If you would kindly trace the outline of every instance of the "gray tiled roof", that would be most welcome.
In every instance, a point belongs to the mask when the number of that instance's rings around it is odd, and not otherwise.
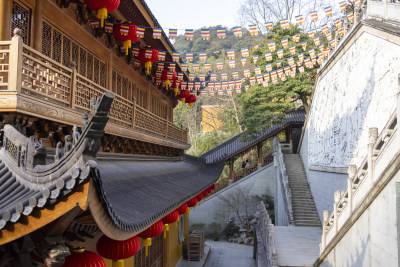
[[[190,156],[184,155],[180,160],[171,160],[153,159],[149,160],[137,159],[98,159],[99,176],[97,180],[99,186],[98,190],[106,208],[115,224],[119,228],[126,231],[138,231],[145,226],[153,223],[161,218],[217,181],[222,171],[224,165],[223,161],[216,164],[205,164],[204,160]]]
[[[260,132],[256,134],[254,139],[246,141],[240,141],[239,139],[245,132],[245,131],[231,138],[201,155],[199,156],[205,159],[207,163],[215,162],[227,158],[232,155],[245,148],[251,146],[255,144],[260,140],[265,138],[269,136],[275,135],[280,132],[282,128],[287,126],[291,124],[300,123],[304,123],[305,119],[305,112],[303,108],[299,110],[286,114],[282,121],[279,123],[271,126]]]

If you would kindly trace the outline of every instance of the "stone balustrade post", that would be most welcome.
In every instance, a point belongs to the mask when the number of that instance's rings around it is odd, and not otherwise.
[[[349,165],[348,172],[349,176],[348,181],[348,204],[350,209],[350,213],[352,213],[353,209],[353,182],[357,172],[357,168],[356,165]]]
[[[398,83],[397,100],[397,107],[396,112],[398,124],[397,122],[397,129],[398,129],[400,128],[400,72],[398,75]],[[400,147],[400,132],[398,132],[397,135],[397,141],[398,145],[396,146]]]
[[[388,2],[391,0],[383,0],[384,4],[384,16],[385,20],[388,20]]]
[[[341,196],[341,191],[335,191],[334,194],[334,212],[333,210],[334,216],[334,220],[335,234],[337,234],[338,230],[338,216],[339,212],[338,211],[338,207]]]
[[[329,218],[329,211],[325,210],[324,209],[323,216],[323,223],[322,228],[323,226],[322,235],[322,245],[321,252],[325,249],[326,245],[326,241],[327,227],[328,222]]]
[[[370,185],[372,186],[374,182],[374,170],[373,163],[374,165],[373,156],[374,156],[373,153],[374,146],[377,140],[378,136],[378,128],[374,127],[370,127],[372,128],[369,128],[368,150],[368,155],[367,153],[368,161],[368,172]]]
[[[12,38],[10,48],[9,62],[8,83],[8,90],[14,90],[21,93],[22,73],[22,63],[23,43],[23,39],[21,36],[21,31],[19,28],[15,28],[13,33],[15,34]]]

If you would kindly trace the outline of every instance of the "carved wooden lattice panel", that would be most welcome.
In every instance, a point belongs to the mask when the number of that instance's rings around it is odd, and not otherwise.
[[[13,35],[13,32],[15,28],[17,28],[21,29],[21,36],[23,39],[24,44],[25,44],[29,45],[30,39],[30,28],[31,14],[31,10],[27,7],[22,4],[18,3],[17,1],[13,1],[12,7],[11,28],[11,35]]]
[[[86,78],[78,74],[76,76],[76,82],[75,103],[75,107],[84,111],[90,111],[90,101],[92,97],[99,98],[101,98],[105,90],[104,88],[95,84]]]
[[[111,120],[124,125],[127,126],[132,127],[133,109],[133,102],[130,102],[122,98],[117,96],[114,100],[111,107],[109,115],[110,115]]]
[[[168,126],[168,137],[176,140],[181,141],[182,137],[182,130],[178,127],[170,123]]]
[[[152,246],[149,247],[149,253],[147,257],[145,255],[145,249],[144,247],[140,248],[138,252],[135,254],[134,261],[134,266],[137,267],[162,267],[163,265],[163,236],[162,234],[154,238],[152,238]]]
[[[69,106],[71,97],[71,80],[72,74],[70,70],[59,64],[42,56],[34,50],[24,45],[22,60],[22,92],[40,97],[64,105]]]
[[[8,42],[1,42],[0,45],[0,90],[7,90],[8,82],[9,61],[9,53],[10,43]]]
[[[151,112],[162,118],[166,119],[167,117],[167,104],[163,101],[154,97],[152,97],[151,102]]]
[[[145,130],[162,135],[165,135],[166,127],[167,122],[153,115],[147,111],[138,107],[136,108],[135,119],[135,126],[141,129]]]
[[[132,99],[134,88],[135,88],[135,84],[132,79],[130,79],[114,69],[113,68],[112,77],[112,91],[116,94],[130,101],[133,101],[133,97]]]
[[[99,85],[105,88],[106,84],[106,72],[107,70],[105,61],[103,61],[70,37],[46,21],[43,21],[42,31],[43,29],[42,38],[42,53],[59,63],[60,63],[67,67],[71,67],[73,61],[79,74]]]

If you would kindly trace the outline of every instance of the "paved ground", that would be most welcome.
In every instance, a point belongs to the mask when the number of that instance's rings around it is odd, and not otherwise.
[[[247,245],[242,245],[234,243],[230,243],[226,241],[215,241],[207,240],[206,243],[211,246],[211,251],[206,262],[205,267],[255,267],[256,263],[253,257],[253,246]]]
[[[298,266],[312,266],[319,255],[319,245],[321,241],[322,229],[321,227],[303,227],[295,226],[297,227],[275,226],[275,241],[276,251],[278,255],[278,261],[279,265]]]

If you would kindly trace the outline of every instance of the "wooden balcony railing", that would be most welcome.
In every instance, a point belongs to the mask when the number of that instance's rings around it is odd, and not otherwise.
[[[99,85],[79,74],[75,68],[69,68],[45,56],[27,45],[23,44],[22,39],[18,34],[18,29],[11,41],[4,41],[0,42],[0,90],[12,90],[23,94],[35,96],[50,102],[81,111],[86,112],[90,112],[90,101],[93,97],[100,98],[107,89]],[[171,122],[152,113],[139,106],[133,101],[127,99],[117,95],[114,100],[109,114],[110,122],[134,130],[174,140],[183,143],[187,143],[187,131],[178,127]]]

